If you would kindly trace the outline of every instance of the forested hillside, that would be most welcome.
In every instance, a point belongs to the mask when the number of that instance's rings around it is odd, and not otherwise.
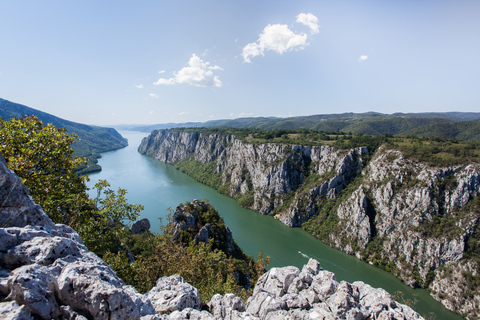
[[[257,117],[217,120],[213,120],[201,123],[182,123],[176,124],[172,123],[143,126],[122,126],[126,129],[147,132],[157,129],[167,129],[183,127],[228,128],[246,128],[270,130],[284,130],[307,129],[318,131],[331,132],[356,133],[375,135],[395,134],[410,135],[417,135],[429,137],[456,139],[474,141],[480,141],[480,113],[447,112],[443,113],[411,113],[407,114],[397,113],[390,115],[372,112],[358,114],[354,113],[332,114],[325,114],[286,118],[264,117]]]
[[[11,118],[20,118],[26,115],[36,115],[45,125],[51,123],[58,128],[66,128],[68,133],[78,135],[78,138],[72,146],[76,156],[88,158],[88,165],[80,172],[83,173],[98,171],[102,168],[97,164],[97,160],[100,156],[100,153],[125,147],[128,144],[126,139],[121,136],[115,129],[97,126],[88,125],[65,120],[50,114],[19,104],[0,98],[0,118],[6,121]]]

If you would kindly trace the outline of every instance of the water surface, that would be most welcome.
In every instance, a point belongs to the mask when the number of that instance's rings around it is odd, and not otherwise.
[[[269,267],[280,267],[292,265],[300,268],[312,257],[319,261],[323,268],[335,273],[338,281],[344,280],[349,282],[362,281],[374,287],[381,287],[392,294],[401,290],[407,298],[412,298],[412,293],[418,293],[416,308],[423,316],[435,311],[438,319],[464,319],[450,312],[432,298],[426,290],[414,290],[403,284],[391,274],[327,246],[300,228],[289,228],[272,218],[241,208],[235,200],[220,194],[213,189],[197,182],[172,166],[139,154],[137,148],[146,133],[122,131],[121,134],[129,140],[129,146],[120,150],[104,153],[98,163],[103,167],[101,172],[90,175],[89,187],[100,179],[106,179],[115,190],[120,187],[128,190],[127,198],[130,203],[141,204],[145,207],[141,214],[141,218],[148,218],[152,224],[151,232],[160,232],[160,225],[163,220],[164,224],[170,208],[174,208],[180,204],[196,199],[207,199],[219,212],[232,232],[235,240],[246,253],[255,257],[261,250],[271,258]]]

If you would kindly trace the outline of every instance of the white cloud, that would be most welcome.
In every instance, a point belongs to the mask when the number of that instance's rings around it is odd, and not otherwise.
[[[359,59],[358,58],[358,62],[360,62],[364,61],[368,59],[368,56],[366,55],[361,55]]]
[[[138,84],[140,85],[134,85],[135,87],[139,89],[143,89],[144,85],[143,87],[143,84]]]
[[[153,93],[149,93],[149,96],[153,98],[158,98],[158,95],[157,95]]]
[[[182,116],[188,115],[191,113],[189,112],[181,112],[177,115]]]
[[[306,46],[307,34],[297,34],[290,30],[287,25],[279,24],[268,24],[265,28],[256,42],[247,44],[243,49],[242,55],[245,62],[251,62],[250,58],[260,55],[264,56],[264,51],[271,50],[281,54],[285,52],[293,50],[295,48],[303,49]]]
[[[249,43],[243,48],[242,55],[245,62],[251,62],[251,58],[260,55],[264,56],[265,51],[271,50],[281,54],[294,49],[304,49],[307,44],[307,35],[304,33],[296,33],[290,29],[286,24],[269,24],[264,28],[263,32],[259,35],[259,39],[255,42]],[[318,18],[311,13],[301,13],[296,16],[296,22],[304,25],[310,27],[311,34],[315,34],[319,32]]]
[[[311,31],[312,35],[313,34],[319,33],[319,29],[318,18],[314,15],[311,13],[300,13],[296,18],[296,22],[299,23],[303,24],[309,27]]]
[[[165,70],[162,70],[157,73],[162,74],[166,72]]]
[[[189,59],[188,66],[183,68],[179,72],[174,72],[174,76],[171,78],[161,78],[153,85],[162,85],[187,84],[200,87],[206,87],[210,86],[221,87],[222,85],[221,80],[220,82],[219,77],[214,75],[214,71],[223,69],[218,66],[210,66],[210,62],[205,62],[200,58],[194,54],[193,54],[191,58]]]

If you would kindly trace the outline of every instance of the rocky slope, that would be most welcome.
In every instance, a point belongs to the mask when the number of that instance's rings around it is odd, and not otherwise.
[[[480,296],[478,266],[480,259],[479,241],[480,199],[480,163],[449,167],[435,167],[404,157],[400,151],[381,147],[377,150],[369,150],[368,146],[342,150],[327,146],[314,147],[279,144],[249,144],[228,135],[162,130],[157,130],[144,139],[138,151],[164,162],[178,165],[182,168],[194,168],[187,172],[203,171],[212,177],[207,182],[222,192],[238,199],[241,204],[262,214],[271,214],[287,226],[301,226],[333,247],[391,271],[409,285],[431,288],[432,296],[443,303],[449,309],[473,319],[480,317]]]
[[[361,282],[349,283],[336,281],[334,274],[321,269],[318,261],[312,260],[300,270],[295,267],[273,268],[260,278],[253,294],[246,304],[239,298],[230,293],[224,296],[216,295],[202,310],[197,289],[188,284],[178,275],[158,279],[155,287],[143,295],[120,280],[109,266],[84,246],[77,233],[67,226],[53,223],[37,204],[28,196],[28,191],[19,178],[7,169],[4,159],[0,156],[0,319],[135,319],[150,320],[163,319],[278,319],[282,318],[301,319],[423,319],[409,307],[398,303],[383,289],[375,289]]]

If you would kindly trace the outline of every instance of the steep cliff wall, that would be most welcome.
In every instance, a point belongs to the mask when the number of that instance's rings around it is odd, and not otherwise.
[[[248,207],[262,214],[271,214],[288,226],[300,226],[316,212],[319,198],[332,198],[348,184],[362,169],[362,156],[368,152],[368,148],[360,148],[349,150],[336,150],[330,146],[310,147],[294,145],[262,144],[256,145],[243,143],[231,135],[189,133],[160,130],[145,138],[138,149],[140,153],[148,155],[163,162],[172,164],[182,161],[195,161],[203,165],[214,163],[210,173],[219,176],[221,189],[232,197],[247,199],[246,203]],[[300,207],[299,202],[308,204]],[[303,193],[297,195],[300,189]]]
[[[391,271],[409,285],[431,288],[432,296],[443,303],[449,309],[473,318],[479,318],[480,296],[478,267],[480,259],[479,233],[480,207],[480,163],[448,167],[436,167],[405,158],[400,151],[381,147],[377,150],[369,150],[368,146],[352,149],[341,150],[328,146],[315,147],[280,144],[251,144],[243,142],[230,135],[178,132],[162,130],[155,131],[141,142],[139,152],[182,168],[194,168],[185,172],[194,175],[195,170],[205,172],[210,178],[204,181],[236,199],[243,205],[263,214],[270,214],[288,226],[301,226],[331,246]]]
[[[17,176],[8,170],[0,153],[0,319],[40,320],[63,319],[71,320],[104,319],[178,320],[185,319],[211,320],[220,319],[238,320],[245,319],[347,319],[424,319],[409,307],[398,303],[383,289],[375,289],[361,282],[349,283],[336,281],[334,274],[320,268],[319,263],[312,259],[300,270],[295,267],[273,268],[260,278],[253,294],[246,304],[233,294],[215,295],[202,310],[197,289],[185,282],[182,277],[175,275],[158,279],[155,286],[146,294],[140,294],[117,277],[112,268],[85,247],[77,233],[68,226],[54,223],[28,195],[28,190]]]

